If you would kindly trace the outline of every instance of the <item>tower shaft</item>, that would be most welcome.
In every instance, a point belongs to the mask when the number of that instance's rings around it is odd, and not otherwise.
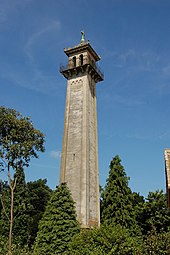
[[[100,222],[99,186],[98,171],[98,150],[97,127],[96,96],[96,82],[103,79],[99,70],[95,64],[95,62],[98,56],[91,47],[89,43],[84,42],[79,45],[71,49],[65,50],[65,52],[69,57],[68,63],[67,67],[62,67],[60,71],[68,79],[66,101],[64,129],[60,173],[60,182],[66,182],[72,194],[76,207],[77,217],[82,227],[99,226]]]
[[[170,149],[165,149],[164,153],[165,167],[166,184],[166,190],[167,202],[167,206],[170,210]]]

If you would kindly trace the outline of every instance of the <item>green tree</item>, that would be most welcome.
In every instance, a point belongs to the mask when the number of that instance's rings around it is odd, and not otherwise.
[[[24,171],[22,168],[18,169],[17,168],[14,178],[17,178],[17,183],[15,191],[14,210],[14,219],[13,232],[14,242],[20,245],[21,246],[28,244],[29,236],[29,231],[30,225],[32,220],[30,216],[30,212],[32,209],[32,207],[30,203],[30,198],[28,189],[26,184]]]
[[[68,254],[71,255],[116,255],[143,255],[143,241],[141,236],[137,236],[137,237],[130,234],[129,230],[128,230],[123,227],[119,225],[114,226],[116,225],[110,226],[102,225],[100,229],[84,230],[79,234],[74,237],[72,241],[69,245],[69,250]]]
[[[29,117],[23,117],[20,113],[13,109],[9,109],[4,107],[0,107],[0,164],[1,170],[7,169],[7,173],[10,190],[10,205],[9,228],[9,253],[11,253],[12,238],[12,234],[14,218],[13,212],[14,206],[14,192],[16,188],[18,175],[12,175],[20,168],[24,169],[24,166],[29,166],[30,159],[33,157],[37,158],[38,156],[37,152],[39,151],[44,152],[44,135],[38,130],[34,128],[32,123]]]
[[[23,169],[18,168],[15,173],[14,178],[17,178],[17,185],[15,191],[14,209],[13,212],[13,243],[17,244],[21,246],[22,246],[28,243],[29,235],[29,228],[31,220],[29,213],[29,212],[31,208],[28,191],[25,180],[25,175]],[[6,213],[2,214],[0,223],[2,231],[2,233],[1,233],[4,237],[4,239],[7,235],[9,226],[9,222],[10,208],[10,192],[9,185],[6,190],[5,192],[4,190],[4,199],[3,197],[5,211]]]
[[[133,195],[132,204],[133,207],[135,212],[135,218],[139,227],[141,226],[140,223],[140,221],[144,205],[145,202],[144,197],[139,194],[140,193],[133,192],[132,195]]]
[[[7,181],[4,181],[0,180],[0,218],[1,220],[1,216],[2,214],[4,209],[3,196],[8,187],[8,185]]]
[[[145,248],[145,253],[143,254],[160,255],[165,255],[170,254],[170,232],[162,232],[162,231],[158,233],[154,227],[148,234],[145,238],[144,246]]]
[[[67,251],[68,245],[74,235],[79,232],[79,225],[76,219],[76,214],[73,200],[70,192],[66,184],[62,182],[53,193],[50,200],[47,205],[45,212],[39,225],[39,229],[36,240],[35,247],[35,251],[39,254],[43,255],[52,254],[62,254]]]
[[[38,230],[38,226],[40,219],[41,219],[46,207],[47,203],[50,199],[52,191],[47,185],[46,186],[47,180],[45,179],[39,179],[39,180],[27,183],[27,186],[30,198],[30,203],[32,207],[30,211],[30,216],[32,220],[30,223],[29,228],[29,246],[30,246],[34,243]]]
[[[10,205],[9,204],[9,200],[8,202],[10,191],[9,186],[7,182],[1,180],[0,183],[0,254],[6,254],[7,252],[6,248],[7,246],[7,235],[6,235],[9,231],[9,216],[8,212],[9,212],[7,208],[6,209],[6,204]]]
[[[153,229],[155,229],[157,233],[163,231],[167,232],[170,228],[170,213],[167,207],[166,202],[166,196],[161,189],[161,191],[157,191],[153,192],[149,192],[148,197],[147,197],[145,202],[143,205],[143,207],[138,216],[138,222],[142,230],[142,233],[146,235],[149,232]]]
[[[109,224],[119,224],[125,227],[130,229],[130,228],[134,229],[137,227],[137,223],[135,219],[135,212],[133,206],[133,195],[131,190],[128,186],[128,182],[129,178],[127,177],[124,169],[121,163],[119,156],[115,156],[112,160],[110,164],[110,167],[109,176],[106,183],[102,196],[101,209],[101,221],[106,223]]]

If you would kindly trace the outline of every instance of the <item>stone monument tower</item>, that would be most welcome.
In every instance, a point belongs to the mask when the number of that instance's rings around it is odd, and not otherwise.
[[[165,168],[166,182],[166,186],[167,202],[167,206],[170,210],[170,149],[165,149],[164,153],[165,163]]]
[[[80,44],[72,48],[64,49],[65,54],[68,56],[68,65],[60,67],[60,71],[67,80],[67,88],[66,103],[63,142],[60,171],[60,182],[66,182],[72,194],[76,206],[77,218],[83,228],[86,228],[100,225],[99,189],[98,170],[98,149],[97,126],[96,99],[96,83],[103,80],[103,75],[96,63],[100,58],[88,41],[85,41],[84,32],[82,32],[82,38]]]

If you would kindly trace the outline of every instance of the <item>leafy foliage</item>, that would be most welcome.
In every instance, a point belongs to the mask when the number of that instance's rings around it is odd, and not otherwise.
[[[143,205],[143,207],[138,216],[138,221],[140,226],[143,233],[143,234],[147,234],[149,232],[153,229],[155,229],[157,233],[158,233],[162,231],[166,231],[170,230],[170,213],[166,205],[166,196],[163,192],[162,189],[161,191],[149,192],[148,197],[147,197],[145,202]]]
[[[28,249],[28,244],[30,249],[30,247],[33,243],[37,234],[39,221],[42,217],[44,210],[45,212],[45,207],[49,199],[51,194],[51,190],[46,184],[46,180],[38,180],[34,182],[25,183],[25,176],[23,171],[19,170],[16,174],[18,176],[18,180],[15,192],[14,211],[14,219],[13,234],[14,238],[12,248],[12,253],[17,255],[20,254],[26,255],[27,254],[32,254]],[[7,246],[7,239],[9,227],[9,223],[6,215],[2,212],[3,213],[0,218],[0,254],[6,255],[8,249]],[[3,199],[7,213],[9,214],[10,210],[10,202],[9,204],[10,196],[10,191],[9,187],[5,181],[3,189]]]
[[[0,157],[1,169],[6,168],[9,164],[14,170],[21,166],[28,166],[31,157],[38,157],[37,151],[44,152],[44,135],[38,130],[34,128],[32,123],[29,117],[23,117],[20,113],[13,109],[9,109],[4,107],[0,107]]]
[[[30,203],[30,198],[28,189],[25,180],[25,176],[24,171],[21,167],[21,169],[17,169],[14,178],[17,178],[17,185],[15,191],[14,210],[14,222],[13,231],[14,243],[20,245],[21,247],[28,244],[29,236],[29,230],[31,221],[30,212],[32,209],[32,207]]]
[[[8,184],[6,183],[1,190],[0,197],[1,195],[1,202],[0,200],[1,207],[0,222],[0,236],[6,238],[7,238],[9,230],[9,226],[10,210],[10,189]]]
[[[21,247],[21,246],[17,244],[13,244],[11,248],[12,255],[36,255],[29,249],[27,248],[29,247]],[[4,239],[0,239],[0,254],[2,255],[6,255],[10,254],[8,252],[8,244],[4,242],[6,241]]]
[[[133,195],[131,190],[128,186],[128,182],[129,178],[127,177],[124,169],[120,162],[121,162],[119,156],[115,156],[112,160],[110,164],[110,167],[109,176],[107,180],[105,188],[102,194],[101,211],[101,218],[102,222],[104,222],[108,224],[119,224],[125,227],[134,229],[137,224],[136,220],[135,219],[135,212],[133,206]]]
[[[39,225],[39,229],[36,240],[35,247],[35,251],[41,255],[50,254],[63,254],[67,249],[69,243],[74,235],[79,232],[79,225],[76,219],[76,215],[75,211],[74,204],[71,194],[66,184],[62,182],[53,193],[49,202],[47,205],[45,212]]]
[[[29,228],[29,240],[28,245],[31,246],[32,246],[35,240],[38,230],[38,224],[43,215],[44,212],[48,201],[49,201],[51,196],[52,190],[46,185],[47,181],[46,179],[42,180],[43,179],[39,179],[39,180],[27,183],[27,186],[30,198],[30,203],[32,207],[32,208],[30,211],[30,216],[32,220],[30,223]]]
[[[7,189],[8,185],[7,181],[4,181],[0,180],[0,218],[2,213],[3,213],[3,195]]]
[[[170,254],[170,232],[161,232],[157,233],[155,228],[153,228],[148,234],[145,239],[144,246],[145,244],[145,254],[160,255],[165,255]]]
[[[13,240],[16,245],[16,243],[21,246],[28,244],[29,234],[29,228],[31,220],[29,213],[29,212],[31,208],[27,186],[25,180],[25,175],[23,169],[17,169],[16,173],[15,174],[15,178],[17,178],[17,185],[15,191],[14,209],[13,212],[14,217],[13,228]],[[0,223],[2,231],[1,233],[4,238],[8,236],[9,229],[10,207],[10,190],[8,185],[4,191],[3,196],[4,206],[6,214],[4,212],[2,213]]]
[[[37,151],[44,151],[44,135],[38,130],[34,129],[32,123],[29,118],[25,118],[19,113],[12,109],[7,109],[0,106],[0,172],[7,168],[8,178],[8,183],[4,181],[0,180],[0,193],[1,197],[0,210],[0,254],[6,255],[8,251],[8,235],[11,210],[13,214],[12,222],[13,224],[13,245],[11,245],[11,251],[13,255],[52,255],[56,254],[71,255],[113,255],[146,255],[150,254],[157,255],[164,255],[170,253],[170,213],[166,206],[166,198],[162,191],[150,192],[146,200],[136,192],[132,192],[128,185],[129,180],[122,165],[119,156],[115,156],[111,161],[109,175],[104,189],[100,186],[101,198],[101,218],[102,224],[100,228],[81,230],[76,218],[74,203],[69,190],[66,184],[60,184],[54,192],[46,185],[46,180],[39,180],[32,182],[26,184],[23,167],[28,166],[32,157],[38,157]],[[15,189],[15,199],[11,205],[12,194],[13,194]],[[11,174],[11,168],[13,171],[14,175]],[[30,250],[34,247],[34,251]]]
[[[29,117],[24,117],[18,112],[13,109],[9,109],[4,107],[0,107],[0,171],[7,170],[8,182],[10,190],[10,202],[9,200],[10,207],[10,211],[9,221],[9,253],[11,253],[12,243],[13,226],[14,220],[14,192],[16,188],[19,175],[17,174],[17,170],[19,174],[19,169],[23,169],[24,166],[28,166],[31,158],[33,157],[37,158],[38,156],[37,152],[39,151],[44,152],[44,135],[38,130],[34,128],[32,123]],[[11,172],[11,168],[15,174],[14,177]],[[5,208],[3,210],[7,217],[7,213]],[[1,198],[1,203],[3,207],[3,202]],[[21,223],[24,224],[24,222]]]
[[[130,255],[143,255],[143,252],[142,239],[140,236],[136,237],[131,235],[130,234],[128,230],[119,225],[115,226],[106,226],[102,225],[100,229],[87,230],[83,230],[79,235],[75,236],[69,246],[69,254],[80,255],[78,254],[85,255],[121,255],[125,255],[123,254]]]

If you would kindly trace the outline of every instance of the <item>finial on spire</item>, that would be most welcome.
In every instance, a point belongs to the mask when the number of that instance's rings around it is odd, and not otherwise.
[[[82,38],[81,39],[81,43],[84,42],[85,42],[85,35],[84,31],[81,31]]]

